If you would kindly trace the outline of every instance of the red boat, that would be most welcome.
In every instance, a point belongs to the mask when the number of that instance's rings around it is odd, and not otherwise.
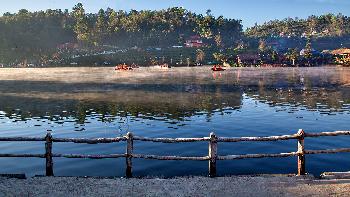
[[[131,66],[129,66],[125,64],[120,64],[116,66],[115,69],[116,70],[125,71],[129,70],[133,70],[133,67]]]
[[[225,69],[220,65],[215,65],[210,69],[213,71],[224,71]]]

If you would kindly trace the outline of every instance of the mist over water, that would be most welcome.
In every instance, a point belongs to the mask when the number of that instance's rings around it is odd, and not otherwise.
[[[350,69],[330,67],[308,68],[244,68],[230,69],[224,72],[211,72],[207,67],[198,69],[192,68],[177,68],[161,71],[148,68],[143,68],[130,72],[114,72],[112,68],[92,68],[2,69],[0,75],[0,136],[44,136],[49,129],[55,137],[79,137],[86,138],[122,136],[130,131],[139,136],[152,137],[200,137],[207,136],[213,131],[219,136],[229,137],[250,136],[264,136],[294,134],[301,127],[307,132],[316,132],[342,130],[349,130],[350,112]],[[125,159],[113,159],[95,160],[54,158],[54,167],[55,175],[82,176],[124,176]],[[296,173],[296,157],[272,159],[249,159],[233,161],[218,161],[218,173],[222,175],[231,174]],[[160,161],[133,159],[134,176],[152,176],[207,175],[207,162],[191,161]],[[282,142],[259,142],[219,143],[218,155],[258,153],[275,153],[296,151],[297,147],[296,139]],[[135,153],[148,154],[194,156],[204,156],[208,154],[207,142],[173,144],[147,143],[135,141]],[[321,172],[347,170],[344,164],[350,162],[349,153],[328,155],[306,155],[307,171],[316,175]],[[91,145],[87,144],[53,143],[54,153],[108,154],[125,152],[125,141],[120,143]],[[0,158],[0,173],[25,173],[29,175],[44,174],[44,159]],[[348,147],[348,136],[329,137],[305,140],[306,149],[322,149]],[[20,143],[0,142],[0,153],[43,153],[45,144],[33,142]]]

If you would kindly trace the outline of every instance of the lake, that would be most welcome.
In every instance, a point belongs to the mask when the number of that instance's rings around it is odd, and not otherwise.
[[[350,130],[350,68],[334,67],[300,68],[234,68],[221,72],[211,72],[209,67],[193,68],[174,68],[167,70],[144,68],[128,72],[117,72],[110,68],[67,68],[0,69],[0,136],[43,136],[50,130],[54,137],[70,137],[87,138],[123,136],[130,131],[139,136],[150,137],[203,137],[212,132],[221,137],[264,136],[294,134],[301,128],[308,132]],[[56,176],[125,176],[125,159],[103,159],[99,160],[54,158],[54,171]],[[218,175],[278,173],[297,173],[297,157],[282,158],[247,159],[217,162]],[[189,175],[207,175],[208,161],[161,161],[138,159],[133,159],[133,176],[160,176],[165,177]],[[204,156],[208,154],[208,142],[169,144],[134,141],[134,152],[140,154],[195,156]],[[218,143],[218,155],[260,153],[276,153],[297,151],[297,140],[265,142]],[[350,171],[350,154],[346,153],[333,154],[306,155],[306,171],[316,175],[326,171]],[[53,153],[100,154],[125,153],[125,142],[109,144],[91,144],[53,143]],[[0,173],[25,173],[29,176],[45,174],[45,159],[35,158],[0,158]],[[305,142],[306,149],[350,148],[350,137],[346,136],[307,138]],[[41,142],[0,142],[0,153],[44,153],[44,143]]]

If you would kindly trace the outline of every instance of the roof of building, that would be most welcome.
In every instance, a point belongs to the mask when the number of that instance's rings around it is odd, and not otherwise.
[[[331,54],[335,55],[340,54],[350,54],[350,49],[346,48],[340,48],[342,49],[337,49],[332,51]]]
[[[314,49],[311,49],[311,54],[314,55],[319,55],[320,53],[320,52]],[[306,49],[302,49],[299,54],[303,56],[306,54]]]

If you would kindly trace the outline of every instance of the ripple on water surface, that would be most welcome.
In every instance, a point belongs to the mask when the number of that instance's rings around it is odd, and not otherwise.
[[[0,83],[0,136],[44,136],[49,129],[57,137],[77,137],[86,138],[122,136],[131,131],[136,135],[150,137],[200,137],[207,136],[213,131],[219,136],[233,137],[246,136],[264,136],[294,134],[300,127],[309,132],[349,130],[350,112],[350,89],[341,85],[346,82],[349,71],[344,74],[335,69],[317,74],[308,69],[287,69],[281,73],[276,70],[233,69],[217,79],[210,73],[201,72],[200,77],[194,78],[189,74],[184,74],[183,78],[171,77],[177,81],[170,81],[165,78],[142,84],[112,84],[94,85],[93,88],[88,84],[51,83],[43,88],[43,84],[33,82],[29,85],[22,82],[26,90],[24,95],[20,83],[10,92],[6,92],[11,82]],[[82,160],[55,158],[55,175],[124,176],[125,159]],[[234,161],[218,161],[219,174],[276,173],[294,173],[296,168],[295,158],[283,158],[281,159],[257,159]],[[194,174],[205,175],[207,171],[207,162],[167,161],[154,161],[134,159],[134,176],[153,175],[169,176]],[[219,155],[287,152],[296,151],[296,142],[292,140],[277,142],[257,142],[219,143]],[[135,142],[135,153],[192,156],[204,156],[208,154],[208,142],[172,144],[141,142]],[[94,145],[83,144],[54,143],[54,153],[102,154],[125,153],[125,142]],[[349,154],[307,156],[307,171],[316,174],[329,169],[340,171],[348,170],[345,164],[350,162]],[[44,166],[42,159],[33,159],[25,160],[14,158],[0,158],[0,173],[12,173],[25,172],[30,175],[43,174]],[[32,143],[0,142],[0,153],[43,153],[44,143]],[[306,149],[319,149],[348,147],[348,137],[306,139]]]

